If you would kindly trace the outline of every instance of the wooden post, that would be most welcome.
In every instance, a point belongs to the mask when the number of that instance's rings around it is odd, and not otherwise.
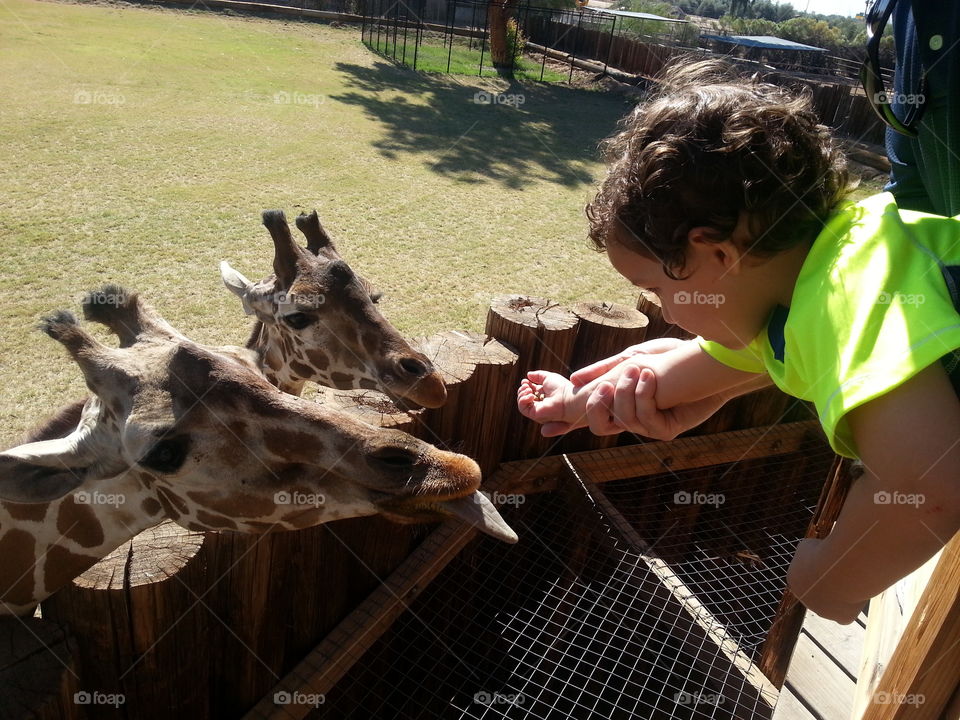
[[[680,327],[667,322],[663,317],[660,299],[656,294],[642,289],[636,308],[648,318],[646,339],[665,337],[689,339],[695,336]]]
[[[0,621],[0,717],[16,720],[24,719],[39,720],[73,720],[86,716],[83,695],[75,695],[78,691],[76,667],[76,643],[62,625],[47,619],[4,617]]]
[[[518,353],[518,363],[510,384],[513,397],[521,379],[529,370],[540,369],[555,372],[568,376],[578,327],[578,319],[571,311],[547,300],[517,295],[506,295],[495,297],[487,316],[486,334],[503,342]],[[514,409],[509,415],[506,445],[502,459],[509,460],[540,456],[557,447],[558,441],[554,438],[541,437],[539,425],[523,417]]]
[[[216,619],[206,640],[211,656],[223,659],[212,676],[209,691],[212,717],[237,717],[249,708],[282,677],[283,672],[319,642],[356,604],[369,594],[411,552],[424,532],[423,526],[395,524],[377,515],[336,521],[298,531],[251,535],[229,532],[209,534],[203,548],[210,590],[204,601]]]
[[[648,318],[639,310],[615,303],[595,302],[583,302],[572,305],[571,310],[579,320],[577,335],[570,364],[572,371],[597,361],[616,354],[628,346],[642,343],[647,337]]]
[[[444,379],[448,394],[447,403],[440,408],[426,410],[417,420],[417,425],[411,432],[426,441],[474,457],[486,478],[500,462],[507,434],[507,419],[516,413],[516,374],[517,354],[497,340],[478,333],[459,331],[449,331],[416,341],[420,350],[429,357]]]
[[[80,692],[124,695],[123,712],[137,718],[161,717],[173,713],[200,719],[208,715],[208,678],[213,661],[206,641],[210,613],[196,597],[202,593],[204,568],[197,558],[205,536],[184,529],[168,520],[125,543],[42,604],[43,617],[65,624],[77,639]]]
[[[385,394],[370,390],[338,390],[319,386],[315,401],[339,411],[348,413],[369,424],[380,427],[400,430],[412,433],[417,425],[416,416],[421,415],[423,410],[414,410],[408,411],[400,408]]]
[[[789,588],[785,592],[761,651],[759,666],[764,675],[778,688],[782,687],[806,610]],[[838,456],[835,460],[818,502],[818,506],[810,522],[805,538],[823,538],[828,535],[842,507],[853,479],[851,472],[851,461]]]
[[[957,669],[960,664],[960,532],[947,544],[914,613],[911,617],[872,698],[863,715],[863,720],[939,720],[950,703],[957,685]]]
[[[622,305],[597,302],[576,303],[571,309],[579,320],[577,335],[570,364],[571,370],[576,370],[608,357],[615,355],[627,347],[644,342],[649,319],[638,310]],[[620,439],[619,435],[596,436],[586,428],[567,434],[561,443],[564,453],[617,446]]]

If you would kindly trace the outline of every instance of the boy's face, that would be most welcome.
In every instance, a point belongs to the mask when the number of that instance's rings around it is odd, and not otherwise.
[[[618,242],[608,242],[606,249],[609,260],[617,272],[636,286],[655,292],[661,300],[664,319],[708,340],[716,341],[732,349],[738,349],[749,343],[762,329],[771,308],[761,306],[738,270],[731,270],[732,260],[725,255],[733,245],[728,240],[724,243],[692,243],[681,280],[670,278],[659,261],[640,254]]]

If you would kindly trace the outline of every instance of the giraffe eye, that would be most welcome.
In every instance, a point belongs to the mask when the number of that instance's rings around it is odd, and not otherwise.
[[[152,470],[162,473],[172,473],[177,471],[185,461],[190,444],[188,435],[162,439],[153,446],[148,453],[139,460],[139,464]]]
[[[293,329],[301,329],[311,324],[313,318],[303,313],[292,313],[282,317],[283,322]]]

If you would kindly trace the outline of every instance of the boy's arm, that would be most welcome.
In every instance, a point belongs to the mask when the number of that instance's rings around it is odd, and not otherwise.
[[[609,383],[602,384],[587,401],[586,420],[592,433],[599,435],[609,435],[627,431],[645,437],[660,440],[672,440],[680,434],[704,422],[729,400],[744,394],[770,386],[772,382],[768,375],[754,375],[747,381],[697,401],[679,404],[671,408],[661,409],[657,406],[655,396],[657,385],[656,377],[650,370],[642,371],[628,367],[615,386]]]
[[[573,377],[582,381],[593,375],[593,380],[578,387],[569,402],[570,417],[577,417],[577,422],[566,425],[548,423],[543,429],[544,435],[553,435],[587,425],[596,434],[612,434],[626,430],[649,437],[668,439],[702,422],[730,398],[769,383],[767,376],[740,371],[722,364],[703,351],[697,339],[666,344],[651,340],[652,352],[642,350],[645,344],[630,349],[632,354],[623,353],[584,369],[579,376],[575,373]],[[606,370],[605,374],[596,377],[601,370]]]
[[[843,623],[851,623],[866,601],[924,563],[960,529],[960,403],[940,363],[935,363],[896,389],[848,413],[847,417],[866,473],[854,483],[831,534],[823,540],[803,540],[788,572],[788,584],[800,600],[818,615]]]

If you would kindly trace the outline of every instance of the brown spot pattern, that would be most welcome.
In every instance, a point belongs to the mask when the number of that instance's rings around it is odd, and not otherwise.
[[[250,495],[236,493],[229,496],[223,496],[215,492],[193,492],[188,494],[189,498],[208,510],[230,518],[241,518],[259,517],[268,514],[273,511],[273,503],[262,498]]]
[[[44,578],[45,592],[51,593],[64,586],[98,561],[99,557],[84,555],[78,555],[58,546],[52,546],[45,557]]]
[[[283,428],[265,429],[262,434],[265,448],[276,456],[287,459],[292,459],[303,455],[304,449],[316,446],[319,442],[317,437],[307,433],[292,431]]]
[[[28,605],[35,597],[34,590],[33,571],[36,550],[34,537],[26,531],[18,529],[10,529],[0,540],[0,558],[2,558],[2,568],[3,578],[0,582],[0,596],[5,602],[18,605]]]
[[[17,503],[4,503],[4,508],[14,520],[41,522],[43,520],[47,512],[49,505],[38,503],[21,504]]]
[[[148,497],[144,499],[141,505],[142,511],[146,514],[151,516],[160,513],[163,508],[160,502],[153,498]]]
[[[328,369],[330,364],[329,357],[323,351],[316,349],[308,349],[306,352],[307,358],[316,370],[324,371]]]
[[[157,491],[158,497],[164,509],[172,519],[177,520],[180,516],[188,513],[188,509],[186,503],[171,492],[164,488],[158,486]]]
[[[350,374],[339,372],[331,372],[330,377],[331,381],[334,386],[349,386],[352,382],[353,376]]]
[[[237,530],[237,524],[229,518],[219,515],[212,514],[201,509],[197,509],[196,514],[197,522],[210,529],[214,529]]]
[[[74,541],[83,547],[90,548],[100,546],[104,541],[103,529],[100,521],[91,505],[77,503],[74,495],[68,495],[60,504],[57,520],[57,530],[66,538]]]
[[[296,360],[289,360],[289,366],[293,372],[301,378],[308,379],[313,376],[313,369],[310,367]]]

